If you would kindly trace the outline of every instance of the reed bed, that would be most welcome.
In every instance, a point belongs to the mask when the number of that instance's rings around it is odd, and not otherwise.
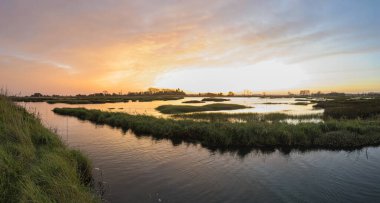
[[[82,108],[57,108],[53,110],[57,114],[77,117],[82,120],[87,120],[97,124],[104,124],[121,128],[124,130],[130,129],[136,133],[142,135],[150,135],[157,138],[166,138],[174,140],[180,140],[199,143],[206,146],[213,147],[281,147],[324,148],[340,149],[349,148],[358,148],[366,146],[380,145],[380,120],[339,120],[329,119],[322,123],[300,123],[296,125],[278,122],[273,123],[263,122],[238,123],[224,122],[209,122],[189,120],[181,120],[160,118],[144,115],[133,115],[122,113],[105,112],[98,110],[90,110]]]

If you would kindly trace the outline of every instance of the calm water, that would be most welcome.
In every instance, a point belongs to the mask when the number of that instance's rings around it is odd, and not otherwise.
[[[294,105],[296,99],[292,98],[264,99],[255,97],[250,98],[227,98],[232,100],[230,101],[226,101],[222,103],[228,103],[239,104],[249,106],[253,108],[228,111],[217,111],[220,112],[239,113],[243,112],[262,113],[279,112],[291,114],[305,114],[320,113],[324,110],[316,110],[312,108],[313,104],[305,105]],[[171,104],[176,105],[190,105],[199,106],[207,104],[216,103],[214,102],[210,102],[194,104],[185,104],[181,102],[185,101],[194,100],[200,100],[204,98],[200,97],[186,97],[185,99],[168,101],[137,102],[116,103],[98,104],[70,105],[61,105],[59,106],[72,107],[83,107],[93,109],[97,109],[111,111],[116,112],[124,112],[132,114],[144,114],[158,116],[166,116],[155,110],[155,108],[161,105]],[[267,103],[277,103],[276,105],[270,104],[264,104]]]
[[[197,145],[182,143],[173,143],[167,140],[153,140],[149,137],[137,136],[131,132],[124,133],[120,130],[105,126],[97,126],[88,122],[80,121],[75,118],[56,115],[51,110],[55,107],[70,106],[74,105],[35,103],[20,104],[33,111],[38,112],[45,125],[57,129],[59,134],[72,147],[80,149],[92,159],[94,166],[101,169],[107,189],[106,199],[111,202],[380,202],[380,147],[370,148],[351,152],[343,151],[328,151],[324,150],[307,152],[293,151],[285,153],[277,150],[263,152],[258,150],[234,152],[223,152],[210,150]],[[107,109],[121,105],[132,105],[130,104],[79,105],[89,108]],[[149,103],[136,103],[136,109],[166,102],[153,102]],[[96,177],[100,180],[100,171],[95,171]],[[309,108],[303,106],[295,108]]]

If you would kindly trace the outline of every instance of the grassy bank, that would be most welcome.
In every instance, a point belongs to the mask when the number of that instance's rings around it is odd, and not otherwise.
[[[91,175],[91,163],[79,151],[73,150],[69,150],[60,140],[56,134],[42,126],[39,120],[22,108],[9,101],[4,97],[0,95],[0,198],[0,202],[97,202],[97,197],[90,191]]]
[[[133,102],[138,101],[142,102],[159,101],[177,100],[185,98],[183,96],[161,95],[157,95],[153,96],[74,96],[62,97],[64,96],[58,97],[12,97],[11,100],[19,102],[46,102],[52,104],[58,103],[73,104],[98,104],[109,103],[128,102],[132,101]]]
[[[172,115],[172,117],[177,118],[186,119],[190,119],[205,120],[213,122],[227,122],[233,120],[235,120],[247,122],[265,122],[263,121],[278,122],[287,119],[295,119],[299,120],[306,119],[318,119],[322,118],[323,114],[315,114],[295,115],[291,115],[280,113],[269,113],[265,114],[261,113],[232,113],[234,114],[228,113],[193,113],[191,114],[178,114]]]
[[[214,104],[209,104],[201,106],[181,105],[162,105],[156,108],[159,112],[166,114],[172,114],[187,113],[192,112],[211,111],[230,110],[242,109],[247,108],[251,108],[243,105],[233,104],[224,104],[216,103]]]
[[[61,115],[75,116],[80,119],[90,121],[97,124],[106,124],[115,127],[119,127],[125,130],[132,129],[136,134],[151,135],[158,138],[166,138],[174,140],[181,140],[200,143],[206,146],[213,147],[304,147],[315,148],[313,147],[340,149],[347,148],[356,148],[380,144],[380,120],[328,120],[323,123],[302,123],[295,125],[277,122],[276,123],[260,122],[241,123],[221,122],[201,122],[190,120],[179,120],[159,118],[143,115],[132,115],[121,113],[104,112],[97,110],[91,110],[80,108],[55,108],[54,112]]]

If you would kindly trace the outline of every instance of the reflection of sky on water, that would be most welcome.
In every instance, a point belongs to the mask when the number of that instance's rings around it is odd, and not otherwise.
[[[240,109],[238,110],[220,111],[217,112],[240,113],[267,113],[278,112],[290,114],[303,114],[322,113],[324,110],[317,110],[313,109],[313,104],[305,105],[293,105],[298,102],[295,98],[277,98],[273,99],[253,97],[235,97],[233,98],[227,98],[231,100],[223,102],[224,103],[239,104],[249,106],[254,108]],[[216,103],[212,102],[189,104],[185,104],[181,102],[185,101],[194,100],[200,100],[204,97],[187,97],[184,99],[179,100],[163,101],[141,102],[113,103],[99,104],[77,104],[73,105],[69,104],[52,104],[52,106],[57,107],[82,107],[90,109],[97,109],[106,111],[119,112],[124,112],[132,114],[144,114],[158,116],[166,116],[154,109],[161,105],[166,105],[170,104],[175,105],[186,105],[201,106],[207,104]],[[277,103],[275,104],[264,104],[266,103]],[[23,105],[28,105],[27,103]]]

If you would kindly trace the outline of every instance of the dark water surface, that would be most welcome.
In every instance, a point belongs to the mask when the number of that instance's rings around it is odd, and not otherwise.
[[[380,202],[380,147],[374,147],[353,151],[337,151],[317,150],[305,152],[295,151],[284,153],[277,150],[264,152],[259,150],[254,150],[245,153],[213,151],[197,145],[183,143],[175,144],[168,140],[153,140],[149,137],[137,136],[131,132],[123,133],[120,129],[116,129],[106,126],[97,126],[88,122],[80,121],[75,118],[56,115],[51,110],[55,107],[70,106],[61,104],[30,103],[22,105],[38,113],[46,126],[56,129],[63,139],[72,147],[80,149],[91,158],[95,167],[100,170],[94,170],[98,181],[101,170],[107,188],[105,198],[111,202]]]

